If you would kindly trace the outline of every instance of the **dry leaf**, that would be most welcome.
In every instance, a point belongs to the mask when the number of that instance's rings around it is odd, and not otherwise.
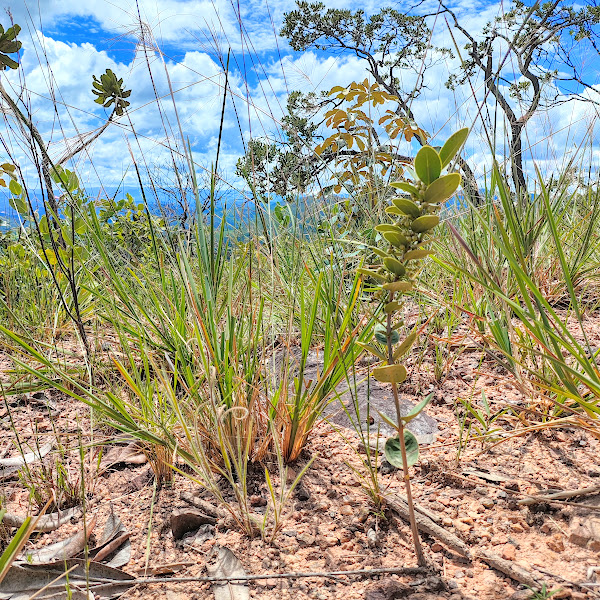
[[[226,547],[215,546],[210,554],[215,560],[213,564],[207,564],[207,569],[209,577],[224,577],[247,576],[242,564],[232,551]],[[243,583],[238,583],[225,582],[213,584],[212,589],[214,594],[215,600],[249,600],[249,586]]]

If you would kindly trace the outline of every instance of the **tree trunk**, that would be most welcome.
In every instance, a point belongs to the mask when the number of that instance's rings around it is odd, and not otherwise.
[[[458,156],[457,159],[457,163],[463,174],[463,189],[466,195],[475,206],[482,206],[485,202],[485,198],[482,194],[478,186],[477,181],[472,170],[467,162],[462,157]]]
[[[517,121],[517,122],[511,124],[511,137],[510,150],[511,172],[517,198],[519,199],[526,193],[527,187],[523,168],[522,147],[522,136],[523,124]]]

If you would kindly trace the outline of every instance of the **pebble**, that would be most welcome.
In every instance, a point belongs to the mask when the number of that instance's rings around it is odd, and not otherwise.
[[[366,522],[366,521],[371,513],[371,512],[368,507],[364,507],[360,509],[358,516],[359,521],[362,523]]]
[[[379,536],[375,530],[370,528],[367,532],[367,538],[369,547],[373,548],[374,547],[378,546],[380,544],[380,540]]]
[[[297,490],[296,495],[299,501],[306,501],[310,499],[310,494],[304,486],[300,486]]]
[[[465,533],[470,531],[472,527],[471,525],[463,522],[459,520],[456,520],[452,522],[453,525],[457,530]]]
[[[561,589],[551,591],[553,600],[554,599],[562,600],[567,599],[571,599],[572,597],[572,591],[566,588],[559,588]]]
[[[261,495],[253,495],[249,497],[250,504],[251,506],[256,507],[266,506],[267,504],[267,500]]]
[[[516,551],[515,547],[511,544],[507,544],[503,547],[501,557],[506,560],[514,561],[516,557]]]
[[[340,509],[340,514],[345,516],[349,516],[353,514],[354,511],[353,510],[351,506],[347,505],[343,505]]]
[[[301,543],[307,546],[310,546],[314,544],[316,539],[315,536],[309,533],[301,533],[297,535],[296,539]]]
[[[565,546],[561,534],[555,534],[552,538],[548,539],[546,543],[549,549],[557,553],[561,553],[565,550]]]
[[[487,497],[482,499],[481,504],[487,509],[493,508],[495,504],[494,500],[491,498]]]

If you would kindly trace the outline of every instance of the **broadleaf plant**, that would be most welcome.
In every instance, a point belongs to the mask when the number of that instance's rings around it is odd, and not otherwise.
[[[20,26],[16,24],[6,30],[0,24],[0,70],[13,69],[17,69],[20,64],[8,55],[16,53],[20,50],[22,45],[21,42],[15,39],[17,37],[21,30]]]
[[[114,103],[114,111],[117,116],[122,116],[124,111],[131,103],[125,100],[131,95],[131,90],[127,90],[123,89],[123,79],[118,79],[111,69],[106,69],[105,73],[101,75],[99,80],[94,74],[92,93],[98,97],[94,101],[106,108],[110,107]]]
[[[402,323],[399,313],[403,306],[402,297],[414,288],[420,262],[431,253],[428,247],[431,241],[433,231],[439,223],[439,213],[444,202],[453,196],[461,182],[461,176],[457,173],[442,174],[443,168],[450,164],[463,145],[468,135],[468,129],[464,128],[452,135],[440,150],[427,145],[420,149],[414,160],[414,182],[401,181],[390,184],[405,195],[393,197],[385,212],[394,219],[392,223],[380,223],[374,227],[387,247],[378,247],[376,254],[382,259],[379,265],[358,269],[362,275],[370,277],[376,282],[369,290],[379,295],[384,304],[384,315],[374,331],[374,344],[362,347],[379,358],[385,357],[384,364],[373,369],[372,375],[378,382],[391,383],[396,413],[396,423],[386,417],[385,421],[396,428],[398,434],[385,441],[385,457],[392,465],[403,469],[413,539],[418,562],[421,566],[426,563],[421,546],[415,518],[410,482],[409,468],[417,462],[419,452],[417,439],[405,426],[427,406],[431,396],[424,399],[406,415],[402,416],[397,387],[407,378],[407,370],[399,361],[415,342],[417,337],[416,331],[412,331],[403,340],[399,334]]]

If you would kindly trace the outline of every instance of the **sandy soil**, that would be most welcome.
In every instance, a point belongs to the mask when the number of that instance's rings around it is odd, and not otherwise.
[[[131,558],[124,570],[135,575],[166,571],[165,583],[134,588],[122,598],[208,599],[214,596],[208,583],[167,584],[168,577],[205,576],[207,559],[214,545],[229,547],[240,560],[248,574],[335,571],[416,565],[408,525],[388,511],[385,515],[374,512],[354,470],[360,470],[360,445],[355,432],[324,422],[315,431],[302,458],[293,468],[297,473],[311,456],[316,458],[287,507],[283,529],[272,544],[246,537],[232,526],[231,519],[221,519],[203,535],[174,541],[170,521],[174,509],[190,508],[179,496],[184,491],[203,494],[188,478],[177,474],[173,485],[156,492],[148,464],[118,464],[98,476],[94,456],[115,434],[95,427],[90,410],[50,390],[51,408],[27,394],[1,409],[0,454],[15,457],[15,428],[22,446],[58,440],[64,448],[76,447],[80,440],[96,445],[86,458],[87,516],[96,515],[98,536],[111,510],[118,514],[131,535]],[[479,399],[483,389],[493,412],[509,406],[514,412],[493,424],[505,435],[536,423],[525,410],[523,395],[494,363],[483,360],[479,351],[466,351],[458,356],[441,382],[434,381],[432,360],[426,358],[412,373],[403,391],[405,399],[433,390],[435,399],[426,411],[439,428],[432,443],[421,448],[421,461],[413,470],[413,491],[417,504],[436,516],[443,527],[468,543],[474,556],[485,549],[528,570],[536,580],[560,591],[553,598],[596,598],[596,591],[567,583],[595,582],[593,568],[600,565],[600,491],[579,498],[528,507],[517,503],[529,494],[600,486],[600,457],[597,440],[580,428],[570,427],[527,431],[496,446],[472,440],[457,461],[459,426],[456,416],[459,398]],[[250,583],[250,597],[270,599],[300,598],[385,600],[410,596],[413,600],[527,598],[525,587],[479,560],[467,561],[432,537],[423,536],[424,550],[434,570],[431,576],[398,577],[394,575],[268,579]],[[26,514],[30,505],[29,494],[21,479],[13,478],[0,482],[3,503],[11,513]],[[65,538],[82,528],[79,518],[55,531],[34,536],[28,546],[40,547]],[[381,484],[391,496],[404,490],[399,473],[383,466],[380,473]],[[256,512],[262,511],[267,486],[256,477],[252,492]],[[74,479],[80,467],[76,451],[64,450],[65,461]],[[0,377],[6,382],[11,360],[0,356]],[[597,323],[590,321],[589,332],[594,344],[600,345]]]

